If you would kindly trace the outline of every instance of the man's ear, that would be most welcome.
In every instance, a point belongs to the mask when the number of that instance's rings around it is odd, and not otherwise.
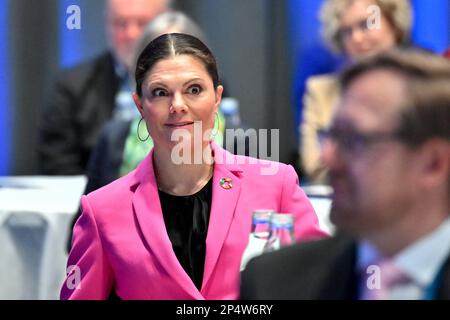
[[[141,115],[142,118],[143,116],[143,109],[141,99],[135,91],[132,96],[133,96],[133,99],[138,110]]]
[[[437,185],[448,185],[448,178],[450,175],[450,143],[443,139],[435,138],[425,143],[421,152],[422,152],[421,159],[422,183],[427,187],[433,187]]]

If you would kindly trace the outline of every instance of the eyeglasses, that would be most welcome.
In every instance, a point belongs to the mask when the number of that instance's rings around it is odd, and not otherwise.
[[[342,151],[347,152],[353,154],[359,153],[368,149],[372,145],[376,143],[391,141],[396,140],[400,140],[400,136],[398,132],[383,133],[383,132],[362,133],[354,129],[345,129],[333,127],[326,131],[320,131],[319,134],[320,138],[322,138],[326,140],[330,140],[337,144]]]
[[[337,36],[340,40],[341,41],[346,41],[350,39],[352,37],[354,30],[359,30],[363,32],[364,33],[368,31],[370,29],[368,23],[366,19],[363,19],[351,26],[346,27],[342,27],[338,30],[337,35]]]

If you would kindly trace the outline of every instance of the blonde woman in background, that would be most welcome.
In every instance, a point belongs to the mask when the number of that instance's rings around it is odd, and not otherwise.
[[[322,25],[322,35],[326,43],[334,52],[347,56],[350,63],[385,51],[395,47],[409,46],[413,15],[410,0],[326,0],[321,9],[320,18]],[[308,179],[312,183],[327,183],[327,173],[320,159],[321,141],[321,132],[329,127],[335,108],[339,101],[338,97],[339,89],[337,77],[333,74],[310,77],[307,81],[304,102],[303,121],[300,125],[300,152],[301,166]],[[378,11],[380,13],[378,22],[377,15]]]

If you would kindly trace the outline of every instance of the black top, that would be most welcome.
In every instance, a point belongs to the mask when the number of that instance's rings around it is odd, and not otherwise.
[[[159,190],[159,195],[166,228],[174,251],[181,265],[199,290],[201,290],[204,268],[206,248],[206,240],[210,213],[212,193],[212,178],[200,191],[192,195],[186,196],[177,196],[171,195]]]

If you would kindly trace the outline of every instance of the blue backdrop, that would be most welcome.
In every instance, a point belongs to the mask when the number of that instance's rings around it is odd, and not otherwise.
[[[59,0],[59,10],[59,45],[60,49],[59,56],[60,65],[62,68],[71,66],[80,61],[85,57],[85,51],[83,47],[83,8],[82,1],[78,0]],[[72,5],[76,5],[80,7],[81,13],[81,29],[68,29],[66,25],[67,18],[71,15],[66,12],[67,8]]]
[[[10,86],[13,81],[10,81],[11,75],[9,68],[8,28],[8,14],[9,0],[0,0],[0,175],[5,175],[9,173],[9,157],[10,153],[11,131],[10,125],[12,117],[10,110],[12,109],[10,98]]]

